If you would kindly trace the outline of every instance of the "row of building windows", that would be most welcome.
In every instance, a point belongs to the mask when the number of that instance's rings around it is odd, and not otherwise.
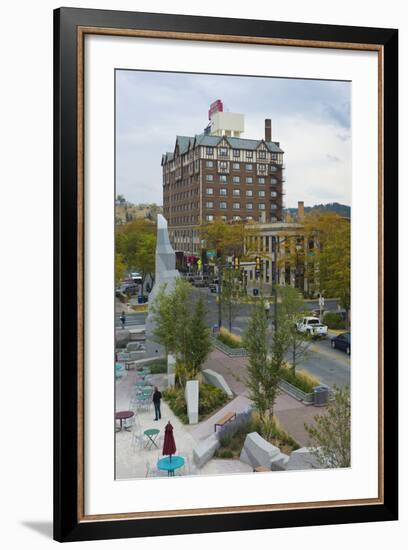
[[[222,201],[218,203],[218,207],[221,209],[228,209],[227,202]],[[207,209],[213,209],[214,207],[214,202],[212,201],[207,201],[205,204]],[[235,203],[232,203],[232,208],[235,209],[241,209],[241,203],[237,202],[233,202]],[[267,208],[266,207],[265,203],[258,203],[258,206],[257,204],[259,210],[264,210]],[[252,210],[254,205],[252,204],[254,203],[246,203],[246,204],[245,208],[248,210]],[[277,205],[275,204],[271,204],[270,206],[271,210],[275,210],[277,209]]]
[[[234,215],[236,216],[232,216],[231,220],[233,221],[237,221],[244,220],[250,221],[254,220],[254,216],[245,216],[244,218],[238,215]],[[214,215],[209,214],[205,216],[205,220],[208,222],[214,221],[215,217]],[[228,220],[227,216],[217,216],[217,219],[221,219],[223,221],[228,221]],[[271,216],[270,219],[271,222],[277,222],[278,220],[276,216]],[[259,222],[264,221],[263,216],[259,216]]]
[[[219,188],[218,191],[219,196],[228,196],[228,188]],[[245,196],[250,197],[255,196],[253,189],[246,189],[245,192]],[[232,196],[241,196],[241,189],[232,189]],[[210,187],[206,189],[206,195],[210,196],[214,195],[214,188]],[[260,197],[266,197],[266,190],[258,190],[257,194],[259,198]],[[275,191],[271,191],[270,194],[271,198],[276,198],[279,194]]]
[[[273,177],[267,181],[265,177],[259,177],[255,181],[260,185],[265,185],[267,182],[275,186],[278,182],[277,178]],[[241,184],[241,176],[232,176],[231,180],[233,184]],[[218,178],[219,183],[228,183],[228,179],[226,175],[219,175]],[[216,180],[213,174],[206,174],[206,182],[215,182]],[[255,179],[251,176],[246,176],[244,180],[246,184],[253,184]]]
[[[229,150],[225,147],[217,147],[218,157],[228,157]],[[267,150],[260,150],[256,152],[257,158],[262,160],[267,158]],[[253,159],[255,156],[255,151],[251,150],[245,150],[244,154],[245,158],[249,159]],[[232,149],[232,156],[239,159],[241,151],[238,149]],[[206,149],[206,155],[210,156],[214,155],[214,147],[209,147],[209,145]],[[278,153],[271,153],[271,160],[278,160]]]

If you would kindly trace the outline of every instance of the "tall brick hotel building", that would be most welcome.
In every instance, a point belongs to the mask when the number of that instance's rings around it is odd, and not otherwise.
[[[163,207],[164,215],[168,222],[170,238],[175,249],[190,254],[199,254],[201,249],[198,229],[201,225],[218,218],[231,222],[242,220],[251,220],[260,223],[282,222],[283,171],[283,152],[278,141],[272,141],[271,119],[265,119],[264,137],[258,140],[241,138],[244,128],[244,115],[223,111],[222,100],[217,100],[211,106],[209,112],[209,123],[203,133],[192,136],[177,136],[173,152],[168,152],[162,156],[163,180]]]

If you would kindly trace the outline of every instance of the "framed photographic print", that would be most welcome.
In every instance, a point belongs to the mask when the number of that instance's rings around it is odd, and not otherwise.
[[[66,541],[391,520],[397,519],[397,44],[398,30],[64,8],[54,11],[55,218],[54,539]]]

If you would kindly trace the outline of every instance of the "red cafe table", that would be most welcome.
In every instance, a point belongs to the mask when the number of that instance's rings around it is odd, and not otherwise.
[[[124,421],[134,416],[134,412],[129,410],[125,410],[127,411],[117,411],[115,414],[115,419],[120,421],[120,428],[116,430],[118,431],[122,431],[122,429],[129,431],[130,431],[130,428],[125,425],[123,427],[123,421]]]

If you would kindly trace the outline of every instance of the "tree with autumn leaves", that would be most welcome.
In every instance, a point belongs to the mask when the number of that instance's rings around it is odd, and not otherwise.
[[[137,270],[141,275],[143,284],[147,275],[154,281],[155,267],[156,225],[153,221],[146,219],[137,219],[123,225],[117,226],[116,230],[115,251],[115,278],[116,282],[120,281],[126,271]]]
[[[219,251],[221,257],[232,256],[236,256],[243,257],[245,250],[245,238],[248,245],[248,237],[258,233],[259,229],[257,230],[255,225],[245,221],[227,222],[220,219],[216,219],[204,225],[200,229],[200,239],[205,242],[205,248],[208,250],[214,250]]]
[[[350,293],[351,254],[350,221],[333,212],[317,213],[306,216],[304,226],[306,236],[313,239],[314,247],[309,253],[307,263],[308,272],[313,268],[313,285],[315,291],[321,293],[328,298],[338,298],[341,306],[345,309],[348,318],[351,298]]]
[[[307,246],[300,245],[294,240],[287,243],[287,250],[279,263],[289,265],[294,268],[299,265],[304,265],[304,274],[308,278],[309,290],[316,294],[320,294],[327,298],[337,298],[346,312],[348,320],[350,305],[350,265],[351,261],[350,256],[351,245],[350,234],[350,221],[333,212],[314,211],[304,217],[303,228],[304,240]]]

